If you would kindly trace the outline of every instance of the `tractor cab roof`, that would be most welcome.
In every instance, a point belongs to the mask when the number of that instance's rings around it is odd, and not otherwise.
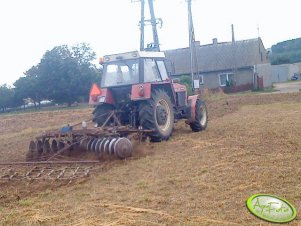
[[[165,56],[164,52],[145,51],[131,51],[133,52],[119,53],[120,54],[105,55],[102,60],[102,63],[107,63],[124,60],[129,60],[143,58],[155,58],[160,59],[165,58]]]

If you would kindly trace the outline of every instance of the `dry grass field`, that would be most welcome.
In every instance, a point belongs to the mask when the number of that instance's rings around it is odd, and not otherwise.
[[[248,212],[245,202],[250,195],[257,193],[269,193],[285,198],[296,206],[297,218],[288,225],[301,225],[301,93],[293,94],[237,95],[225,95],[209,98],[208,107],[210,120],[206,132],[194,133],[182,122],[178,123],[171,139],[167,142],[155,143],[146,143],[137,148],[133,157],[124,161],[114,160],[107,165],[106,170],[94,173],[91,177],[68,184],[56,182],[4,181],[0,182],[0,225],[201,225],[270,225],[266,222],[258,219]],[[68,123],[75,123],[90,117],[92,108],[85,109],[54,111],[0,116],[0,161],[24,161],[28,141],[43,130],[56,128]]]

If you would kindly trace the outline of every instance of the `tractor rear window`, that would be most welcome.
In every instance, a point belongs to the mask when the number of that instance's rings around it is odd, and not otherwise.
[[[157,61],[157,63],[162,79],[163,80],[167,80],[168,78],[168,77],[165,65],[163,61]]]
[[[144,82],[150,82],[161,81],[161,79],[156,63],[153,59],[145,59],[144,68]]]
[[[111,64],[105,65],[103,76],[101,84],[102,87],[119,86],[123,85],[134,84],[139,82],[139,76],[138,72],[139,72],[138,66],[138,62],[137,61],[129,60],[130,61],[125,61],[113,63]]]

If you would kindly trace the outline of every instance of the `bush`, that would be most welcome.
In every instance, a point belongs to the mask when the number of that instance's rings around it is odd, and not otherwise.
[[[192,86],[192,81],[190,76],[188,75],[183,75],[179,77],[180,83],[181,84],[185,85],[187,90],[188,95],[193,95]]]

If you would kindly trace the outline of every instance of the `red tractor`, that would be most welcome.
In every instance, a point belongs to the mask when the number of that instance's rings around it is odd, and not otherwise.
[[[100,89],[95,83],[91,90],[89,103],[96,106],[93,115],[93,121],[97,127],[102,126],[114,126],[114,124],[125,125],[137,129],[147,130],[152,132],[146,134],[152,142],[156,142],[169,139],[173,131],[174,123],[181,119],[186,119],[186,123],[190,125],[192,131],[197,132],[207,129],[207,108],[204,101],[201,100],[199,95],[188,96],[186,86],[172,81],[168,76],[164,61],[165,57],[164,52],[144,51],[135,51],[133,52],[104,56],[101,62],[103,66],[103,73],[101,81]],[[109,113],[114,112],[117,118],[117,122],[113,117],[107,118]]]

